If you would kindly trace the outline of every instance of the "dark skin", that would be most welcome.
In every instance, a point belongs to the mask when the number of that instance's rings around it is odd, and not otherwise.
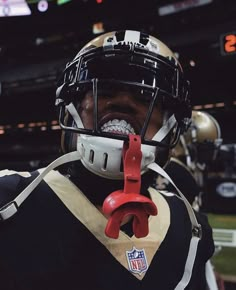
[[[140,130],[141,130],[145,120],[150,101],[147,102],[144,100],[127,91],[120,91],[115,93],[110,96],[103,95],[98,97],[98,122],[99,126],[111,120],[115,119],[124,120],[131,125],[134,129],[136,134],[139,134]],[[92,129],[93,127],[93,109],[94,103],[92,91],[88,91],[82,101],[79,108],[79,112],[80,116],[85,128]],[[162,125],[162,115],[160,110],[160,106],[155,105],[153,113],[150,119],[146,134],[146,138],[151,139],[159,129]]]
[[[134,129],[136,134],[139,134],[145,121],[147,112],[151,101],[144,101],[144,99],[140,97],[137,97],[132,93],[128,91],[118,91],[120,92],[115,92],[110,96],[103,95],[99,95],[98,100],[98,121],[99,127],[110,120],[118,119],[119,120],[124,120],[131,125]],[[94,102],[93,95],[92,91],[88,91],[82,101],[79,108],[79,113],[82,121],[85,128],[89,129],[93,129],[93,118]],[[160,108],[161,107],[156,105],[153,110],[153,113],[150,119],[146,134],[146,138],[151,139],[156,133],[162,125],[162,116]],[[126,224],[133,216],[126,216],[123,221],[121,225]],[[102,213],[102,209],[101,205],[97,205],[97,207]]]

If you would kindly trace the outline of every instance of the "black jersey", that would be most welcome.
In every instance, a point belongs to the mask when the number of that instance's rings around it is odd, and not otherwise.
[[[197,183],[193,175],[190,170],[184,163],[179,160],[175,158],[171,158],[165,169],[165,170],[180,190],[191,204],[192,204],[196,196],[198,196],[200,192],[200,188]],[[171,192],[175,192],[176,190],[172,184],[166,179],[159,175],[156,181],[156,188],[162,190],[166,190]]]
[[[147,237],[139,239],[126,233],[125,229],[120,231],[118,239],[108,238],[104,233],[107,220],[102,214],[71,181],[56,171],[51,171],[24,202],[14,216],[4,221],[0,221],[0,284],[2,290],[88,290],[92,289],[101,290],[145,290],[150,289],[171,290],[176,289],[205,290],[205,262],[213,255],[214,247],[211,230],[206,219],[198,221],[202,224],[202,237],[198,243],[196,256],[187,286],[182,287],[186,282],[186,266],[189,261],[189,250],[192,239],[191,223],[185,205],[182,200],[173,194],[163,194],[149,187],[150,196],[158,208],[158,215],[149,218],[149,233]],[[0,174],[0,207],[12,200],[18,194],[38,175],[38,171],[29,174],[3,170]]]

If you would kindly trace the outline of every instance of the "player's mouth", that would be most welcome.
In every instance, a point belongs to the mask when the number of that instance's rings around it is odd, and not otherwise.
[[[108,121],[101,126],[101,131],[104,132],[111,133],[120,134],[124,135],[135,134],[135,130],[132,126],[131,124],[126,121],[122,119],[121,120],[117,119],[113,119]]]

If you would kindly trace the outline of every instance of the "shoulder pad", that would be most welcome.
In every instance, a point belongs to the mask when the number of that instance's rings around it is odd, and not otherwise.
[[[15,199],[26,186],[35,178],[35,174],[33,174],[29,172],[19,172],[11,170],[4,170],[0,171],[0,208],[4,207],[7,204],[11,201]]]

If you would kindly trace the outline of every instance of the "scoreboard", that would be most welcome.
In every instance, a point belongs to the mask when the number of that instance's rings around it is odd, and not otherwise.
[[[231,55],[236,53],[236,30],[235,32],[231,32],[224,34],[220,36],[221,52],[222,55]]]

